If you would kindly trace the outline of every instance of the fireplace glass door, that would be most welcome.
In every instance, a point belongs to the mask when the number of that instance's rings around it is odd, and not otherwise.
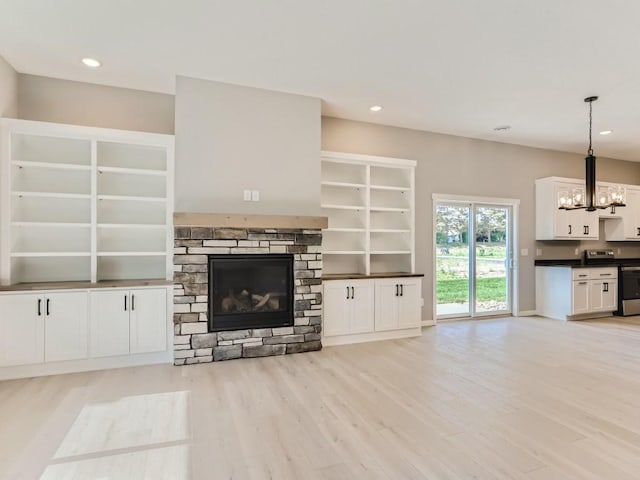
[[[213,331],[276,327],[293,325],[293,256],[289,254],[263,254],[241,255],[209,255],[209,330]]]

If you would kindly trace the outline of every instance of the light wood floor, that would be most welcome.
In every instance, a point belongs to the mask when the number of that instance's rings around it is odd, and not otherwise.
[[[640,478],[640,319],[615,318],[569,323],[538,318],[518,318],[449,323],[425,329],[422,338],[326,348],[322,352],[183,367],[164,365],[23,380],[0,382],[0,478],[89,479],[339,479],[427,479],[620,480]]]

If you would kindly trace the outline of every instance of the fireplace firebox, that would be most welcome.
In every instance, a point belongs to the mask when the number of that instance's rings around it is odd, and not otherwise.
[[[209,331],[222,331],[289,326],[294,324],[293,303],[293,254],[229,254],[227,255],[209,255],[208,260],[209,282]]]

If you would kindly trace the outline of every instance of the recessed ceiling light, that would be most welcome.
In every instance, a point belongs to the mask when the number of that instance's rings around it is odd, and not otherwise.
[[[612,133],[614,131],[612,130],[604,130],[600,132],[600,135],[608,135]]]
[[[369,108],[371,112],[378,112],[382,110],[383,108],[382,106],[378,105],[374,105]]]
[[[82,59],[82,63],[86,66],[92,68],[97,68],[101,66],[101,62],[97,60],[92,58],[87,57]]]
[[[511,126],[509,125],[501,125],[503,126],[498,126],[494,128],[494,131],[507,131],[511,129]]]

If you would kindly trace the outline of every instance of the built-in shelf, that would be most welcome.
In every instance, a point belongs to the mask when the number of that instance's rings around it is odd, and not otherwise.
[[[162,202],[162,203],[166,202],[166,197],[153,197],[135,196],[113,195],[98,195],[97,198],[99,200],[104,200],[127,201],[152,202]]]
[[[12,252],[10,256],[13,258],[40,257],[87,257],[91,256],[91,252]]]
[[[325,251],[327,250],[323,251],[323,255],[363,255],[366,253],[365,251],[355,250],[333,251]]]
[[[337,227],[333,228],[329,228],[322,230],[325,232],[365,232],[366,230],[367,229],[361,228],[350,228],[346,227],[344,228],[340,227]]]
[[[346,210],[363,210],[367,207],[363,206],[351,205],[328,204],[323,204],[322,203],[321,208],[329,209]]]
[[[322,180],[321,185],[326,186],[338,187],[353,188],[366,188],[366,184],[358,183],[343,182],[327,181],[323,181]]]
[[[123,251],[118,251],[108,252],[104,251],[102,252],[97,252],[97,257],[107,257],[130,256],[165,256],[167,252],[161,251],[163,252],[135,252],[131,251],[127,252]]]
[[[404,213],[412,211],[408,208],[392,207],[371,206],[373,207],[370,207],[370,211],[375,212],[399,212]]]
[[[117,173],[135,175],[162,176],[165,177],[167,174],[167,171],[157,170],[117,167],[98,166],[97,169],[99,173]]]
[[[160,229],[164,230],[168,228],[167,225],[155,224],[133,224],[123,223],[119,224],[107,223],[102,223],[97,225],[98,228],[114,228],[119,229],[123,228],[134,229]]]
[[[96,281],[104,279],[125,280],[135,278],[170,280],[173,276],[173,208],[174,136],[168,135],[2,118],[0,122],[0,210],[0,228],[5,234],[0,237],[0,284],[58,281]]]
[[[58,169],[61,170],[79,170],[90,171],[92,166],[87,165],[73,164],[63,163],[41,162],[15,160],[11,162],[13,166],[32,168]]]
[[[19,222],[18,221],[10,223],[14,227],[39,227],[74,228],[87,228],[92,225],[89,223],[83,223],[61,222]]]
[[[92,198],[90,194],[68,193],[42,192],[20,191],[12,191],[11,195],[15,197],[29,197],[52,198],[59,198],[88,199]]]
[[[407,191],[411,191],[411,187],[405,186],[398,186],[376,185],[371,185],[370,188],[372,190],[376,190],[397,191],[403,192]]]
[[[414,193],[415,161],[335,152],[323,152],[321,164],[321,203],[330,220],[323,243],[323,269],[325,274],[372,274],[392,272],[413,272],[415,267],[414,212]]]
[[[371,255],[385,255],[389,254],[394,255],[401,255],[409,254],[413,253],[409,250],[400,250],[392,251],[394,250],[390,250],[388,251],[370,251]]]

